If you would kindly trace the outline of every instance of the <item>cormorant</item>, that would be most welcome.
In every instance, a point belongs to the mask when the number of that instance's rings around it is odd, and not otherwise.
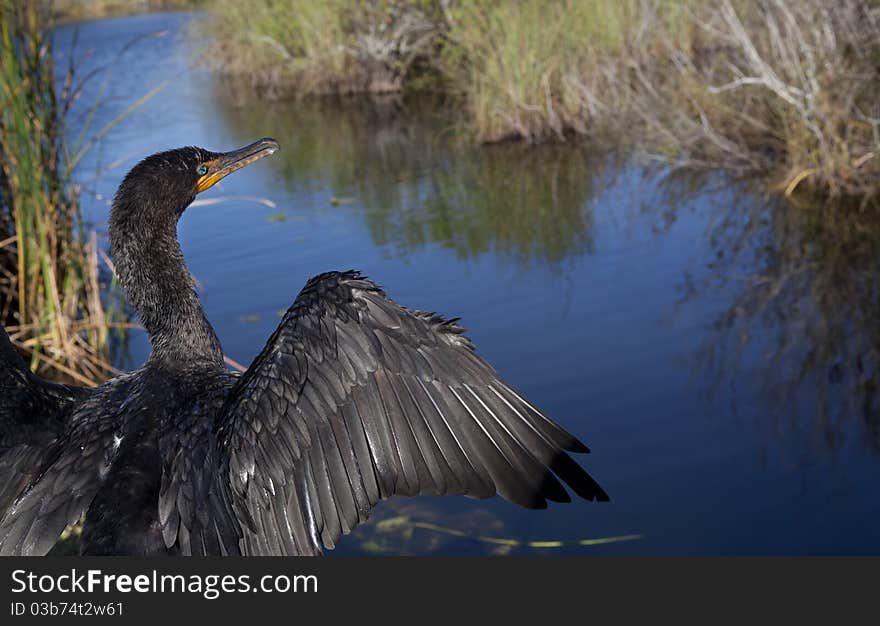
[[[114,198],[109,225],[110,247],[119,279],[149,335],[152,351],[144,366],[93,389],[51,384],[30,373],[0,328],[0,554],[41,555],[52,549],[65,527],[84,517],[81,546],[83,554],[316,555],[366,519],[378,501],[393,495],[458,494],[482,499],[497,493],[522,507],[545,508],[548,501],[571,501],[559,479],[585,500],[608,500],[606,493],[566,452],[589,452],[585,446],[509,387],[477,353],[455,320],[403,307],[388,298],[380,287],[355,271],[324,273],[309,280],[260,354],[240,378],[226,371],[219,340],[204,314],[176,237],[177,221],[198,194],[232,172],[277,151],[277,141],[265,138],[233,152],[217,153],[191,146],[155,154],[138,163],[125,177]]]

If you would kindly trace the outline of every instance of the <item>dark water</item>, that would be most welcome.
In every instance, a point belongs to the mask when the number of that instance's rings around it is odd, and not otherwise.
[[[376,520],[345,539],[335,553],[799,554],[880,553],[880,415],[877,408],[880,228],[840,210],[775,206],[759,192],[718,175],[688,178],[648,171],[599,143],[533,148],[518,145],[475,147],[457,140],[459,113],[426,101],[346,104],[246,101],[232,105],[224,87],[195,65],[201,50],[184,14],[159,14],[81,24],[77,34],[81,76],[95,66],[111,68],[92,79],[76,107],[72,135],[82,126],[97,93],[104,94],[90,132],[95,132],[154,86],[170,81],[160,94],[118,123],[80,164],[86,216],[104,233],[109,199],[124,172],[149,152],[191,143],[223,151],[268,134],[280,140],[282,152],[223,181],[202,199],[218,203],[190,208],[179,230],[190,268],[201,285],[203,302],[229,357],[249,364],[307,278],[324,270],[358,268],[382,284],[390,295],[406,305],[461,317],[481,352],[510,382],[594,449],[583,461],[611,495],[611,504],[577,502],[532,513],[498,499],[430,498],[394,500],[378,506]],[[398,523],[400,517],[478,536],[529,541],[566,541],[636,534],[642,539],[596,546],[547,549],[503,546]],[[149,350],[143,333],[132,333],[126,368],[140,364]],[[57,33],[56,51],[68,53],[75,29],[67,27]]]

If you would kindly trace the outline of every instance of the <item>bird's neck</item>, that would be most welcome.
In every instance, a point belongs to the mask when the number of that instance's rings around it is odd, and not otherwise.
[[[178,367],[223,367],[223,354],[218,338],[205,316],[195,289],[194,281],[186,266],[176,234],[176,223],[145,228],[137,224],[111,224],[111,247],[116,267],[116,272],[126,292],[129,301],[139,313],[142,322],[148,333],[152,349],[150,361]]]

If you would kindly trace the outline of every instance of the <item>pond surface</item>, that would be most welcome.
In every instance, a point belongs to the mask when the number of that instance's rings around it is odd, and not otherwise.
[[[177,12],[98,21],[58,29],[55,51],[67,61],[75,34],[79,77],[101,66],[74,107],[70,136],[82,129],[96,96],[102,98],[88,133],[94,133],[154,87],[165,87],[111,129],[78,166],[85,216],[104,236],[112,193],[126,171],[145,155],[189,143],[223,151],[268,135],[279,139],[280,153],[225,180],[185,214],[179,236],[207,312],[229,357],[246,364],[258,353],[307,278],[326,270],[357,268],[383,285],[389,295],[405,305],[460,317],[480,351],[504,377],[594,450],[580,459],[613,498],[609,504],[575,502],[535,513],[497,499],[434,498],[396,499],[379,505],[373,522],[354,531],[333,554],[374,553],[497,554],[773,554],[880,553],[880,412],[877,405],[880,229],[840,210],[777,206],[759,191],[721,176],[679,177],[647,170],[603,144],[573,141],[561,146],[473,146],[459,139],[460,115],[452,108],[421,100],[279,103],[228,97],[227,88],[197,64],[202,47],[188,29],[195,16]],[[495,544],[475,537],[565,542],[626,535],[642,538],[600,545],[541,548]],[[133,330],[119,367],[137,367],[149,353],[145,333]]]

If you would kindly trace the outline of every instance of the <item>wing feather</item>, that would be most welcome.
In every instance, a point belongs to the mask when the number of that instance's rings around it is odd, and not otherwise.
[[[111,419],[101,420],[94,418],[100,405],[113,390],[92,391],[82,388],[45,382],[31,373],[13,347],[5,330],[0,328],[0,469],[0,555],[43,555],[52,548],[67,525],[76,522],[90,503],[103,481],[113,451],[112,440],[116,425]]]
[[[387,298],[380,288],[353,271],[318,275],[306,285],[263,350],[230,394],[217,422],[222,472],[229,484],[233,510],[242,522],[245,554],[316,554],[335,545],[339,538],[367,518],[378,501],[393,495],[458,494],[484,499],[496,493],[523,506],[542,509],[550,501],[569,502],[570,496],[564,485],[586,500],[608,500],[604,490],[566,452],[587,452],[588,448],[508,386],[476,353],[456,321],[404,308]]]
[[[165,546],[170,549],[176,546],[182,555],[196,555],[241,554],[240,541],[243,535],[242,526],[253,526],[255,522],[253,515],[244,515],[240,521],[233,513],[229,483],[219,471],[218,445],[212,422],[203,417],[222,407],[222,399],[230,386],[228,380],[221,378],[206,383],[204,398],[210,399],[210,403],[196,402],[185,412],[169,416],[160,428],[159,451],[162,462],[158,508],[158,518]],[[279,468],[283,462],[275,448],[266,448],[270,452],[262,466],[268,474],[284,474]],[[284,440],[262,441],[264,446],[276,446]],[[255,434],[250,440],[258,441]],[[265,402],[265,393],[260,400]]]

